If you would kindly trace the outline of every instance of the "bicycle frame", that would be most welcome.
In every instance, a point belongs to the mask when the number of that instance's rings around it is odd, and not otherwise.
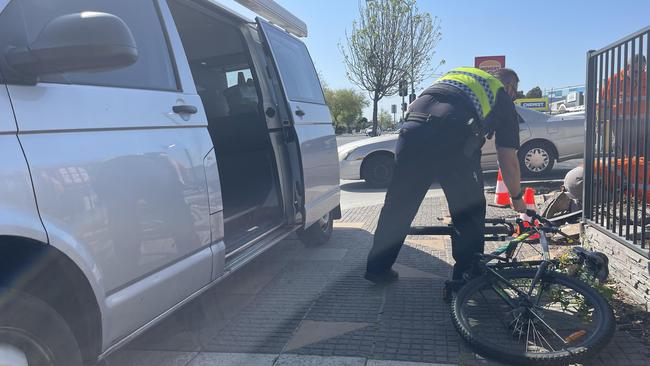
[[[475,265],[479,266],[478,270],[501,283],[529,301],[539,281],[545,273],[559,264],[557,260],[551,259],[547,233],[556,232],[566,236],[554,227],[554,224],[538,215],[530,209],[526,214],[534,219],[527,227],[522,220],[490,219],[485,220],[486,226],[484,232],[486,241],[504,241],[517,231],[514,227],[518,227],[521,234],[490,254],[477,254],[478,260]],[[518,267],[531,266],[538,268],[536,274],[527,293],[521,290],[510,283],[497,272],[501,269]],[[526,261],[521,262],[514,259],[515,251],[519,245],[523,243],[535,234],[538,234],[542,249],[542,260]],[[415,226],[410,228],[409,235],[454,235],[454,225],[445,226]],[[510,306],[515,306],[508,295],[494,288],[497,292]],[[491,263],[494,259],[498,263]],[[460,283],[461,281],[450,281]]]
[[[489,254],[484,254],[478,255],[483,259],[477,263],[481,266],[485,273],[500,283],[511,289],[521,296],[529,301],[538,283],[542,277],[548,270],[556,265],[557,261],[551,259],[549,245],[546,233],[550,230],[540,225],[540,227],[531,227],[528,231],[524,232],[504,246]],[[531,265],[537,266],[537,271],[529,289],[525,292],[515,286],[497,272],[501,269],[520,266]],[[535,233],[540,234],[540,242],[542,249],[542,261],[532,261],[516,262],[512,260],[516,248]],[[492,286],[496,293],[507,303],[514,308],[516,307],[511,298],[500,287]],[[496,259],[502,263],[490,264],[489,262]],[[498,255],[505,253],[505,258]]]

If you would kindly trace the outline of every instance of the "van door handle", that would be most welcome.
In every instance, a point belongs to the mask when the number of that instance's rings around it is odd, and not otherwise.
[[[198,108],[192,105],[174,105],[172,109],[174,113],[181,114],[194,114],[198,112]]]
[[[302,109],[297,109],[295,112],[296,115],[300,117],[302,117],[306,114],[305,113]]]

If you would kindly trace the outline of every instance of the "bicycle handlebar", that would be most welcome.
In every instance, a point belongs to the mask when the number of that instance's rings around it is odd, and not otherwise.
[[[527,210],[525,214],[533,219],[531,220],[536,220],[543,224],[548,226],[552,228],[556,228],[558,226],[553,223],[545,218],[541,216],[534,210]]]

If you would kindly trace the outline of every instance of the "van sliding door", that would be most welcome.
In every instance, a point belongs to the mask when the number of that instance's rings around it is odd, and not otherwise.
[[[339,170],[336,141],[330,112],[325,102],[320,82],[306,47],[301,41],[267,22],[257,17],[258,25],[263,41],[274,62],[276,73],[280,80],[286,104],[290,112],[289,121],[285,121],[290,132],[295,132],[300,148],[300,155],[304,186],[305,225],[308,226],[327,214],[339,204]]]

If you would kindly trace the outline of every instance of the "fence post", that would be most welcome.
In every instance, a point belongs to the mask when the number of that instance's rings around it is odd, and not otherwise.
[[[593,54],[595,50],[589,50],[586,57],[587,59],[586,83],[585,118],[585,128],[584,167],[583,202],[583,222],[587,219],[592,219],[592,195],[594,139],[593,122],[595,118],[596,99],[595,90],[595,82],[593,72],[595,66]]]

